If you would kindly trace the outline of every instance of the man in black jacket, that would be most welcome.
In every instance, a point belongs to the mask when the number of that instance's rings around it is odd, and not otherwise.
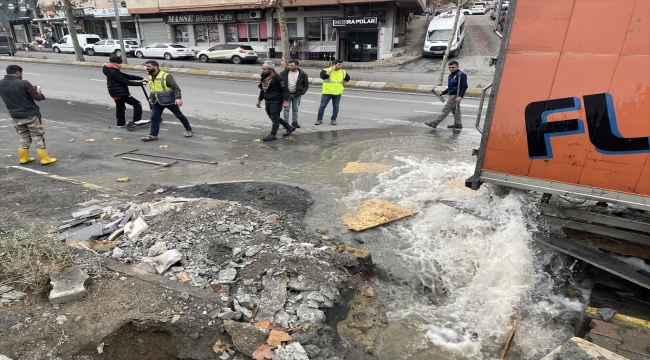
[[[134,123],[142,119],[142,107],[141,102],[131,96],[128,86],[142,86],[149,81],[141,77],[120,72],[123,61],[121,57],[113,53],[109,59],[109,63],[103,66],[103,73],[106,75],[109,94],[115,102],[116,106],[117,127],[125,127],[126,122],[125,118],[126,104],[132,105],[134,110],[133,119]]]
[[[262,141],[269,141],[276,140],[276,134],[281,124],[286,130],[284,136],[288,136],[297,129],[281,118],[280,113],[282,109],[288,107],[289,91],[286,81],[278,74],[274,70],[275,64],[271,61],[265,61],[262,67],[263,72],[259,86],[260,92],[256,106],[260,109],[262,100],[265,100],[265,109],[269,117],[273,123],[271,133]]]
[[[282,70],[281,75],[287,83],[290,94],[289,102],[290,108],[288,107],[284,109],[284,121],[288,123],[290,109],[291,107],[292,115],[292,126],[296,128],[300,128],[298,121],[299,108],[301,100],[301,96],[305,94],[309,87],[309,80],[307,74],[299,68],[299,60],[290,60],[288,69]]]
[[[57,158],[49,158],[43,137],[44,129],[41,119],[40,108],[34,101],[40,101],[45,99],[41,92],[40,86],[36,87],[29,82],[22,79],[23,69],[17,65],[9,65],[6,69],[7,74],[0,82],[0,96],[4,102],[12,119],[16,132],[21,136],[21,140],[18,150],[21,165],[35,161],[28,153],[31,144],[33,143],[39,156],[41,165],[47,165],[56,162]]]

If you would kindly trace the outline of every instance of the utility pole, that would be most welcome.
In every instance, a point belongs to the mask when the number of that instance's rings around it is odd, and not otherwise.
[[[446,65],[453,42],[456,38],[456,34],[459,17],[462,11],[461,7],[463,4],[463,0],[457,0],[457,6],[453,28],[448,42],[446,50],[444,54],[439,77],[438,82],[438,86],[442,86],[443,82]]]
[[[121,55],[124,64],[128,63],[127,59],[127,55],[125,51],[124,41],[121,26],[120,18],[117,3],[118,0],[111,0],[113,3],[114,7],[115,19],[117,28],[119,43],[120,43]]]

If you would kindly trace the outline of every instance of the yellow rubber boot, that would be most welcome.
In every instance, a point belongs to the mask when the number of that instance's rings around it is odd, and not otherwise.
[[[55,162],[58,160],[55,158],[51,158],[49,157],[46,149],[38,149],[37,151],[38,157],[39,155],[41,165],[47,165]]]
[[[31,157],[29,157],[29,149],[19,148],[18,151],[19,156],[20,160],[20,164],[24,164],[29,163],[35,161],[35,158]]]

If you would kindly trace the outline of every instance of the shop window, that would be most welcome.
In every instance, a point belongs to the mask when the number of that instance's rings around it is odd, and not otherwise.
[[[218,28],[218,24],[198,24],[194,26],[196,45],[205,44],[213,44],[220,43],[220,40]]]
[[[174,28],[175,39],[175,43],[180,43],[189,42],[189,37],[188,26],[186,25],[175,25]]]
[[[226,41],[229,42],[237,42],[239,41],[238,36],[238,29],[237,24],[227,24],[225,25],[226,33]]]
[[[259,31],[260,41],[267,41],[268,36],[267,25],[266,21],[260,21],[259,24]]]
[[[307,36],[310,41],[335,41],[333,25],[331,18],[307,18]]]
[[[247,42],[248,40],[248,34],[247,23],[238,23],[237,26],[237,32],[239,40],[237,41],[242,42]]]
[[[220,39],[218,24],[207,24],[209,41],[210,44],[219,43],[221,42]]]
[[[248,23],[248,34],[249,34],[248,38],[249,42],[256,42],[260,40],[259,33],[259,28],[257,23]]]
[[[290,38],[293,37],[297,37],[298,35],[297,27],[297,23],[295,19],[291,22],[287,21],[287,25],[288,35]],[[276,20],[275,27],[275,36],[280,37],[281,35],[280,24]]]

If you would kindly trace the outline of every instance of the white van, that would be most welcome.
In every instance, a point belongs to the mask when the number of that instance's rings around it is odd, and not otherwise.
[[[58,53],[65,52],[69,52],[74,53],[74,48],[73,44],[72,39],[69,35],[65,35],[56,43],[52,47],[54,52]],[[85,50],[86,45],[93,44],[100,41],[101,39],[98,35],[92,34],[77,34],[78,41],[81,48]]]
[[[455,12],[449,12],[433,18],[430,23],[427,31],[422,54],[423,57],[438,55],[444,55],[453,27],[455,19]],[[450,50],[450,57],[454,57],[457,56],[464,43],[465,29],[465,16],[461,12],[456,31],[456,35]]]

